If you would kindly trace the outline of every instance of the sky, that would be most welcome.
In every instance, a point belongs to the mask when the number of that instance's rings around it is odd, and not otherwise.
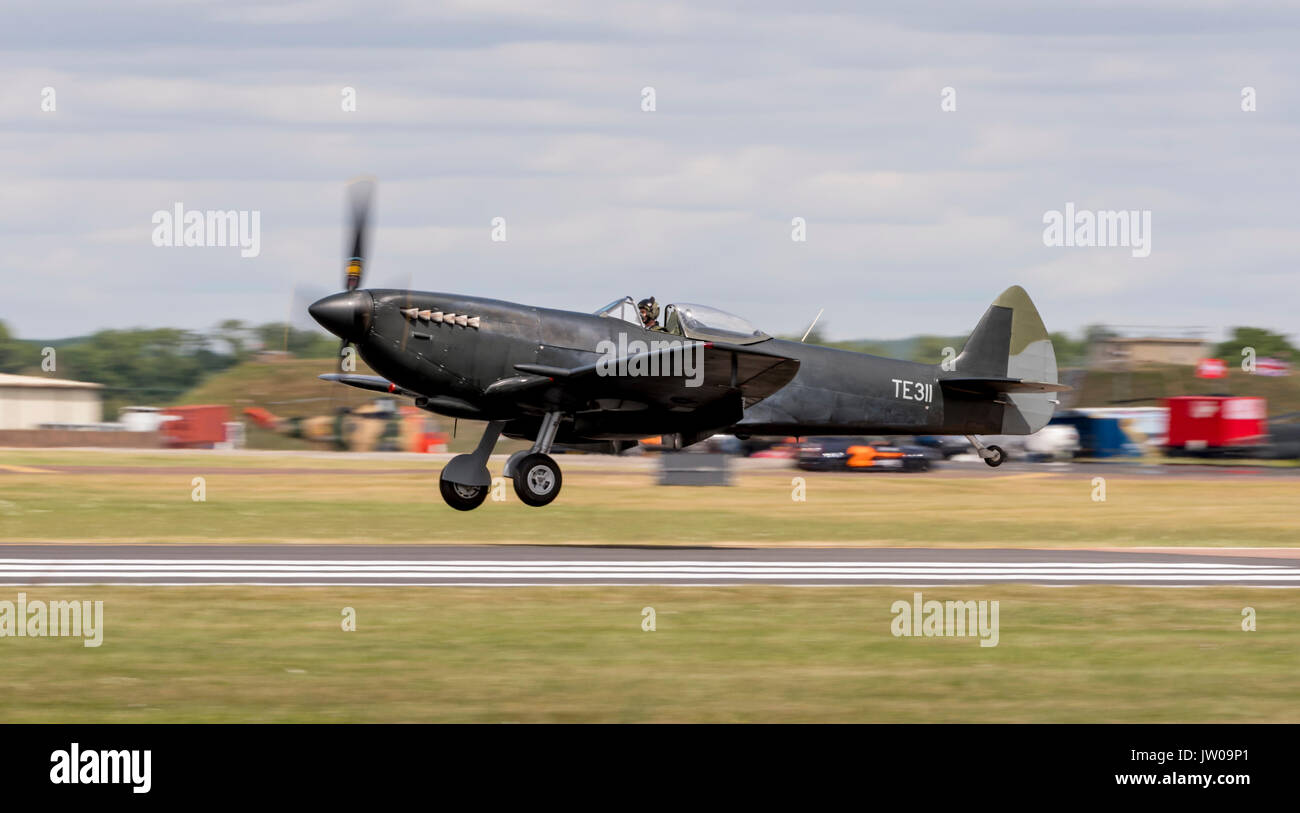
[[[999,292],[1013,283],[1026,287],[1051,331],[1104,323],[1149,333],[1191,328],[1217,339],[1232,325],[1262,326],[1298,337],[1296,190],[1300,133],[1300,5],[1138,0],[1067,5],[1036,3],[712,2],[176,2],[8,0],[0,38],[0,279],[6,292],[0,318],[21,338],[56,338],[136,325],[208,329],[223,319],[310,325],[305,304],[343,286],[345,183],[364,174],[379,181],[366,285],[454,292],[587,312],[623,295],[707,304],[742,315],[772,334],[800,334],[821,309],[823,334],[835,339],[967,333]],[[232,246],[154,246],[155,212],[187,209],[259,212],[261,252],[249,258]],[[1150,256],[1136,257],[1130,247],[1044,245],[1044,216],[1070,203],[1076,210],[1149,212]],[[792,240],[794,218],[804,218],[806,240]],[[504,218],[505,240],[493,240],[494,218]],[[355,110],[344,110],[344,88],[355,89]],[[1253,88],[1254,111],[1242,110],[1246,87]]]

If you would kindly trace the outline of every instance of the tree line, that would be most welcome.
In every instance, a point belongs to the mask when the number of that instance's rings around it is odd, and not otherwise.
[[[827,341],[818,327],[806,337],[806,343],[826,346],[923,363],[938,363],[946,357],[945,347],[959,352],[966,341],[967,335],[953,336],[922,335],[903,340],[888,341],[855,340]],[[1262,328],[1237,326],[1232,328],[1229,340],[1207,347],[1207,354],[1230,362],[1240,361],[1243,348],[1252,348],[1258,358],[1275,358],[1292,362],[1300,361],[1300,352],[1284,334]],[[1119,335],[1103,325],[1090,325],[1076,338],[1064,332],[1049,333],[1056,356],[1058,366],[1063,368],[1087,366],[1089,350],[1094,343]],[[783,336],[788,339],[799,340],[800,336]]]
[[[283,322],[253,325],[231,318],[206,331],[171,328],[145,328],[102,330],[87,336],[48,341],[26,340],[13,336],[5,324],[0,321],[0,372],[35,375],[54,375],[61,378],[104,384],[105,414],[114,415],[117,407],[128,404],[168,404],[206,378],[266,351],[283,351],[301,358],[333,358],[338,351],[338,340],[316,330],[296,328]],[[827,342],[819,329],[812,332],[806,342],[932,364],[942,360],[948,347],[959,351],[967,337],[925,335],[889,342],[862,340]],[[1243,347],[1253,347],[1257,357],[1300,361],[1300,353],[1283,334],[1260,328],[1234,327],[1230,339],[1210,349],[1211,353],[1232,363],[1240,358]],[[1050,334],[1060,367],[1086,366],[1089,345],[1113,334],[1103,326],[1089,326],[1078,339],[1061,332]],[[55,349],[55,371],[42,368],[46,346]]]
[[[115,407],[127,404],[164,404],[172,402],[207,376],[243,362],[261,351],[284,351],[303,358],[332,358],[338,351],[338,340],[316,331],[299,329],[284,323],[249,325],[239,320],[226,320],[207,332],[174,328],[141,328],[102,330],[88,336],[49,341],[26,340],[15,337],[5,324],[0,321],[0,372],[30,375],[52,375],[58,378],[93,382],[104,385],[105,414],[115,414]],[[53,348],[53,370],[49,370],[47,346]]]

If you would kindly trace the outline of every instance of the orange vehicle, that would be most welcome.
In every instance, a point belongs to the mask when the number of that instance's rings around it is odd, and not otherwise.
[[[937,451],[920,446],[892,444],[880,439],[844,437],[813,437],[801,444],[796,459],[796,467],[807,471],[829,470],[892,471],[912,472],[929,470],[935,461],[943,456]]]

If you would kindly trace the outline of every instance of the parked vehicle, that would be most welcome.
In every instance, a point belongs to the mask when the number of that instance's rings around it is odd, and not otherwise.
[[[938,451],[914,444],[893,444],[879,438],[843,437],[812,437],[800,445],[796,463],[797,467],[804,470],[898,471],[909,472],[929,470],[936,461],[944,458]]]

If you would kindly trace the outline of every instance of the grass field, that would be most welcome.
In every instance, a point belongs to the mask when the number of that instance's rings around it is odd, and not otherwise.
[[[806,474],[806,502],[792,500],[794,469],[746,471],[732,487],[666,488],[656,486],[654,469],[598,466],[581,457],[565,461],[565,491],[552,506],[538,510],[520,504],[507,484],[500,489],[505,498],[470,513],[453,512],[437,495],[437,461],[417,457],[395,460],[348,456],[86,454],[66,451],[7,452],[0,464],[0,541],[231,541],[272,542],[313,541],[434,543],[775,544],[925,546],[1296,546],[1298,537],[1296,511],[1300,481],[1289,479],[1230,479],[1160,478],[1118,473],[1107,478],[1105,502],[1094,501],[1092,475],[1020,473],[957,477],[833,474]],[[54,473],[40,466],[77,464],[151,468],[151,472]],[[194,502],[192,483],[195,476],[204,477],[206,500]],[[289,466],[303,473],[239,472]],[[346,475],[325,473],[342,468],[364,472]]]
[[[1000,601],[999,644],[981,648],[976,638],[893,638],[891,602],[912,597],[911,587],[754,587],[58,587],[0,588],[0,600],[104,600],[103,645],[87,649],[78,638],[0,638],[0,722],[343,721],[526,722],[831,721],[1300,722],[1300,606],[1293,591],[1238,588],[1045,587],[1005,585],[924,588],[926,599]],[[513,495],[468,514],[449,510],[437,496],[437,460],[420,457],[110,453],[7,451],[0,460],[0,541],[510,543],[961,546],[1295,546],[1296,479],[1107,476],[1105,502],[1094,502],[1092,474],[992,473],[977,476],[806,475],[806,502],[791,500],[793,469],[746,470],[730,488],[661,488],[651,465],[565,458],[565,493],[548,509],[525,508]],[[1241,631],[1241,611],[1249,605],[1257,611],[1258,632]],[[339,628],[345,606],[356,609],[357,631]],[[656,611],[657,631],[641,630],[644,607]],[[191,500],[195,476],[205,478],[206,501]],[[51,466],[111,466],[94,472],[57,472]]]
[[[982,649],[975,638],[893,638],[890,605],[913,594],[905,588],[415,588],[97,587],[27,588],[28,599],[104,600],[103,644],[90,649],[74,638],[0,638],[0,722],[322,721],[553,722],[617,721],[940,722],[972,721],[1149,722],[1183,721],[1300,722],[1300,607],[1291,591],[1203,588],[1171,590],[1094,587],[971,586],[925,589],[925,599],[1000,601],[1000,644]],[[1241,609],[1257,610],[1258,632],[1241,631]],[[343,607],[354,607],[358,630],[344,633],[340,623]],[[656,609],[656,631],[641,630],[643,607]],[[4,588],[2,599],[16,600],[17,588]]]

